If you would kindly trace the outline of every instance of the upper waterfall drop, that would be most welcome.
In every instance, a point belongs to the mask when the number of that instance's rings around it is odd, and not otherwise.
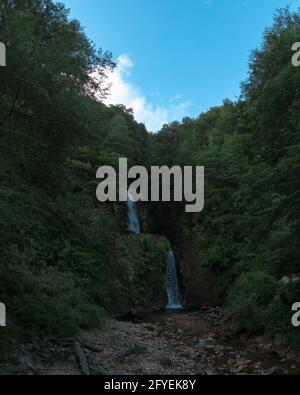
[[[171,250],[170,250],[168,255],[167,266],[167,286],[168,302],[167,309],[183,309],[183,307],[181,303],[181,296],[178,279],[177,272],[176,263],[173,251]]]
[[[136,204],[132,196],[128,191],[127,200],[127,224],[128,230],[134,233],[138,234],[142,233],[140,231],[140,227],[137,209]]]

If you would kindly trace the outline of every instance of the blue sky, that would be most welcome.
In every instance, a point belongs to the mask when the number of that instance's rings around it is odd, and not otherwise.
[[[67,7],[71,9],[71,16],[80,20],[89,38],[105,50],[111,50],[115,60],[118,60],[118,67],[114,74],[109,77],[113,85],[108,103],[121,103],[134,108],[137,120],[145,123],[149,130],[156,131],[166,122],[178,120],[185,116],[195,117],[213,106],[222,104],[224,98],[234,99],[239,95],[241,82],[247,77],[249,56],[252,49],[258,46],[261,41],[264,29],[272,23],[274,11],[289,4],[295,10],[300,4],[298,0],[143,0],[63,0]]]

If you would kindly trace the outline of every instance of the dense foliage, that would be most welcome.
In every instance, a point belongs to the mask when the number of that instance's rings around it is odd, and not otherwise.
[[[277,12],[273,27],[266,30],[261,47],[253,52],[250,62],[249,79],[243,84],[241,97],[235,102],[225,100],[223,106],[214,108],[194,120],[188,118],[164,127],[162,131],[151,139],[153,155],[151,161],[172,164],[205,165],[206,199],[205,211],[198,215],[185,215],[181,209],[181,215],[170,215],[168,219],[170,225],[175,217],[180,226],[170,226],[171,234],[177,229],[177,238],[198,234],[202,250],[197,258],[199,265],[210,267],[216,276],[219,295],[226,301],[228,315],[234,328],[251,332],[264,330],[273,335],[277,333],[284,334],[300,347],[299,329],[291,326],[291,305],[299,300],[300,282],[295,280],[300,272],[300,121],[300,69],[293,66],[291,62],[293,43],[300,40],[300,15],[285,9]],[[294,279],[288,286],[279,285],[283,275]],[[157,219],[162,214],[157,210]]]
[[[119,156],[126,155],[132,163],[141,161],[147,142],[147,134],[144,126],[135,122],[132,113],[121,106],[108,107],[94,99],[94,91],[102,98],[108,93],[104,70],[114,68],[110,53],[96,50],[83,32],[79,23],[70,19],[64,6],[48,0],[5,0],[0,2],[0,37],[7,47],[7,67],[0,69],[0,149],[1,153],[0,180],[0,301],[6,303],[9,333],[24,333],[70,335],[82,328],[97,325],[104,313],[120,314],[152,293],[151,284],[156,283],[162,288],[168,247],[165,241],[127,235],[125,227],[126,218],[125,205],[101,205],[96,202],[96,169],[103,164],[117,165]],[[98,72],[97,82],[89,76],[96,67]]]
[[[204,165],[206,170],[206,209],[200,214],[185,214],[181,204],[148,204],[146,223],[150,232],[165,235],[171,240],[197,236],[202,252],[195,258],[199,265],[209,266],[215,275],[218,294],[225,301],[229,318],[235,330],[266,331],[271,335],[283,332],[294,345],[300,346],[299,330],[291,326],[291,305],[300,299],[300,280],[284,286],[279,281],[284,276],[296,276],[300,271],[300,147],[299,134],[300,112],[300,69],[291,65],[291,45],[300,39],[300,15],[287,10],[279,11],[272,27],[266,31],[262,46],[252,53],[249,78],[243,85],[241,98],[235,102],[228,101],[193,120],[189,118],[167,125],[156,135],[148,134],[144,126],[136,122],[131,111],[121,106],[106,106],[94,97],[95,91],[100,99],[108,94],[104,70],[115,68],[110,53],[96,50],[83,32],[79,22],[70,19],[64,6],[48,0],[2,0],[0,4],[0,38],[7,44],[8,66],[0,69],[0,301],[6,302],[10,329],[28,333],[70,335],[82,328],[98,325],[100,317],[108,313],[116,314],[153,294],[159,294],[163,284],[168,244],[164,238],[129,235],[125,228],[125,208],[120,204],[100,204],[96,202],[96,169],[102,165],[117,165],[120,156],[128,157],[131,164],[162,165]],[[97,69],[97,82],[90,74]]]

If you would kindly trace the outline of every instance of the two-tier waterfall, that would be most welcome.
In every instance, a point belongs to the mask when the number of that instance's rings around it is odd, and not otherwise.
[[[178,278],[176,263],[173,251],[171,249],[168,254],[167,265],[166,285],[168,297],[168,302],[167,309],[172,310],[183,309],[181,298],[181,295]],[[127,226],[128,230],[136,234],[140,234],[140,226],[137,208],[136,202],[130,193],[128,191],[127,206]]]
[[[168,255],[167,266],[167,286],[168,302],[167,309],[182,309],[183,307],[181,303],[181,296],[177,272],[176,263],[173,251],[171,250],[170,250]]]

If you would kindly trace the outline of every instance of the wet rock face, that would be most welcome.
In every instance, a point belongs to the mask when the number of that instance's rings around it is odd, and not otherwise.
[[[166,275],[167,258],[169,249],[169,242],[165,237],[152,235],[124,233],[121,238],[120,251],[114,264],[110,270],[111,276],[107,281],[108,288],[112,284],[111,289],[117,290],[112,295],[108,295],[106,302],[106,308],[113,317],[122,317],[128,314],[136,315],[144,312],[153,311],[164,309],[167,304]]]
[[[179,262],[180,274],[184,301],[187,306],[194,307],[199,307],[202,303],[207,302],[214,304],[219,304],[223,302],[217,297],[215,290],[215,279],[209,268],[201,267],[201,264],[197,260],[201,247],[200,243],[192,238],[178,245],[178,252],[180,257]]]

